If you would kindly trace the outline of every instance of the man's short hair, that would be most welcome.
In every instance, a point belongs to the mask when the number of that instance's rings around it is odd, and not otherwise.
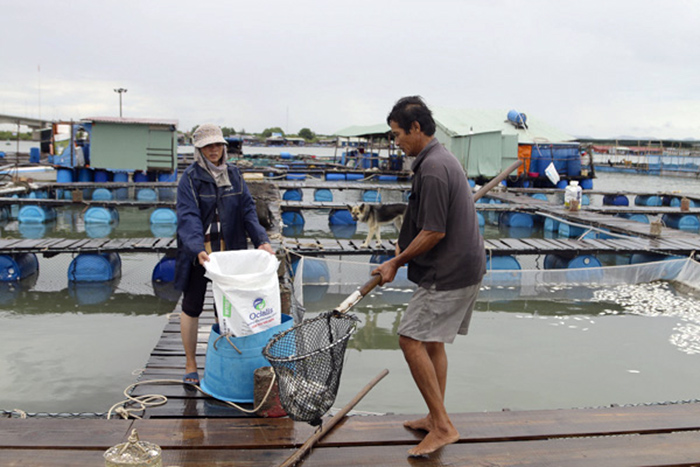
[[[427,136],[433,136],[435,132],[436,126],[430,110],[420,96],[407,96],[398,100],[387,117],[387,123],[394,122],[407,133],[410,132],[412,123],[415,121],[419,123],[422,132]]]

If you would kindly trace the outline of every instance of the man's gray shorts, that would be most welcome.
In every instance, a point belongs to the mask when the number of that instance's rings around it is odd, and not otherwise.
[[[398,334],[423,342],[435,342],[452,343],[457,334],[466,335],[468,331],[469,325],[480,287],[480,283],[460,289],[441,291],[436,290],[434,286],[429,289],[418,287],[409,302],[408,306],[401,319],[398,330]]]

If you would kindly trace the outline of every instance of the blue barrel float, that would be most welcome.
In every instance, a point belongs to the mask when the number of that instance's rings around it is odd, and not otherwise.
[[[675,197],[674,197],[670,200],[669,205],[672,207],[680,207],[681,205],[681,198]],[[698,203],[694,200],[690,199],[688,199],[689,203],[689,208],[694,208],[698,207]]]
[[[152,232],[155,237],[172,237],[176,234],[177,226],[177,214],[173,209],[167,208],[157,208],[150,214],[150,227]]]
[[[362,197],[362,201],[366,203],[381,203],[381,194],[376,190],[365,190],[363,193]]]
[[[291,316],[282,314],[282,323],[262,332],[246,336],[236,337],[229,337],[231,343],[226,339],[221,338],[220,330],[218,324],[212,325],[207,348],[204,376],[200,385],[204,392],[220,400],[242,403],[254,403],[254,372],[257,368],[269,366],[269,362],[262,356],[262,350],[274,335],[292,327],[293,323]]]
[[[160,200],[169,201],[175,200],[175,188],[158,188],[158,196]],[[159,172],[157,176],[157,182],[177,182],[177,172],[176,170],[172,172]]]
[[[287,173],[286,178],[288,180],[304,180],[307,178],[307,174],[303,173]]]
[[[629,206],[629,199],[625,195],[619,194],[611,195],[613,194],[607,194],[609,195],[604,195],[603,200],[603,205],[618,206]]]
[[[557,232],[558,236],[568,238],[579,237],[585,233],[586,233],[585,238],[595,238],[596,234],[592,231],[588,232],[590,230],[587,228],[572,225],[565,222],[559,222]]]
[[[300,211],[294,210],[284,210],[281,215],[282,220],[285,226],[302,226],[306,223],[303,215]]]
[[[515,257],[508,255],[504,256],[491,256],[487,258],[486,267],[487,271],[492,270],[521,270],[521,266],[519,262]]]
[[[673,214],[664,214],[662,217],[664,224],[669,227],[685,231],[696,232],[700,229],[700,221],[697,216],[693,215]]]
[[[332,202],[333,200],[333,195],[330,189],[316,189],[314,192],[314,200],[317,202]]]
[[[34,147],[30,148],[30,153],[29,162],[32,163],[40,163],[40,148],[38,147]]]
[[[39,266],[37,256],[32,253],[19,253],[21,254],[0,255],[0,282],[16,282],[38,273]]]
[[[152,213],[149,220],[151,224],[177,224],[177,216],[176,212],[172,209],[168,208],[156,208]]]
[[[638,206],[662,206],[663,202],[661,196],[655,195],[637,195],[635,198],[634,204]]]
[[[71,262],[68,269],[68,278],[69,282],[103,282],[113,280],[121,276],[121,260],[119,255],[114,252],[109,253],[82,253],[75,257]]]
[[[135,194],[138,201],[148,202],[157,200],[157,194],[155,190],[151,188],[138,188]],[[152,181],[151,177],[148,173],[141,171],[136,171],[133,175],[133,181],[136,183],[142,183]]]
[[[346,174],[342,173],[334,173],[330,172],[325,174],[325,179],[328,181],[342,181],[346,180]]]
[[[648,224],[650,223],[650,221],[647,215],[639,213],[620,213],[616,216],[620,217],[637,222]]]
[[[113,199],[113,197],[112,193],[109,189],[105,188],[98,188],[93,191],[92,196],[92,200],[95,201],[109,201]]]
[[[365,178],[363,174],[361,173],[347,173],[346,176],[346,180],[351,181],[357,181],[361,180]]]
[[[294,188],[292,189],[288,189],[284,192],[283,196],[283,200],[292,201],[302,201],[303,199],[303,193],[301,189],[299,188]]]
[[[603,277],[603,273],[601,269],[602,263],[593,255],[582,255],[572,258],[568,258],[552,254],[547,254],[544,260],[544,269],[572,269],[565,274],[568,281],[575,282],[599,283]]]
[[[321,258],[310,258],[308,257],[304,259],[304,264],[302,274],[303,292],[304,302],[317,302],[321,300],[327,292],[329,286],[330,274],[326,261]],[[298,261],[292,264],[293,271],[295,274]]]
[[[116,171],[113,175],[113,182],[126,183],[129,181],[129,173],[122,171]],[[120,200],[124,200],[128,198],[128,188],[124,187],[115,189],[114,196],[115,194],[115,199]]]
[[[77,181],[85,183],[92,182],[94,181],[94,173],[92,169],[88,167],[82,167],[77,169]],[[88,188],[82,189],[84,199],[91,199],[91,193],[92,189]]]
[[[174,284],[176,261],[175,257],[170,257],[166,256],[161,258],[154,268],[152,274],[152,284],[155,294],[160,298],[172,302],[177,302],[182,292],[174,288]]]
[[[350,239],[355,235],[357,227],[357,223],[353,218],[349,210],[345,209],[332,209],[329,214],[329,227],[335,238],[339,238]]]
[[[117,209],[112,207],[108,207],[90,206],[84,214],[84,224],[111,224],[119,221],[119,214]]]
[[[101,183],[110,182],[112,178],[112,176],[110,172],[104,169],[95,169],[94,174],[94,179],[95,183]]]
[[[512,211],[500,213],[499,220],[499,225],[506,227],[533,228],[534,224],[534,216],[530,214]]]
[[[593,189],[593,179],[588,178],[586,179],[581,179],[579,183],[582,189],[585,190],[589,190]]]
[[[21,223],[42,224],[56,219],[56,210],[51,207],[28,205],[24,205],[19,211],[17,217],[18,221]]]
[[[73,183],[73,169],[65,167],[58,167],[56,170],[56,183]],[[56,199],[71,199],[71,194],[70,190],[65,190],[62,188],[56,189]]]

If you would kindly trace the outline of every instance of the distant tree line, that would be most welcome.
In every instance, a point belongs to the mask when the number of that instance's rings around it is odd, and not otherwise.
[[[319,139],[317,134],[310,129],[305,127],[300,130],[297,135],[291,134],[287,135],[280,127],[270,127],[257,134],[253,134],[263,140],[270,137],[274,134],[280,134],[284,137],[288,136],[290,137],[297,136],[302,138],[308,142],[315,142]],[[240,132],[236,132],[234,128],[224,126],[221,127],[224,137],[233,136],[237,134],[243,135],[247,134],[243,128]],[[198,126],[194,126],[188,134],[188,136],[191,136]]]
[[[0,131],[0,140],[17,140],[17,133],[10,131]],[[24,133],[20,132],[19,135],[20,140],[32,140],[33,135],[32,132],[28,132]]]

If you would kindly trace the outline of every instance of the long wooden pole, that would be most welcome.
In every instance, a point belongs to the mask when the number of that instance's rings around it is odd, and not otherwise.
[[[324,436],[341,420],[346,416],[349,411],[353,409],[356,404],[382,379],[389,373],[388,369],[384,369],[358,393],[355,397],[327,422],[323,424],[322,428],[316,432],[291,456],[280,466],[283,467],[292,467],[297,465],[314,445]]]
[[[523,163],[521,159],[512,164],[497,176],[482,187],[474,194],[474,200],[476,201],[482,197],[496,185],[504,179],[512,172],[519,167]]]

